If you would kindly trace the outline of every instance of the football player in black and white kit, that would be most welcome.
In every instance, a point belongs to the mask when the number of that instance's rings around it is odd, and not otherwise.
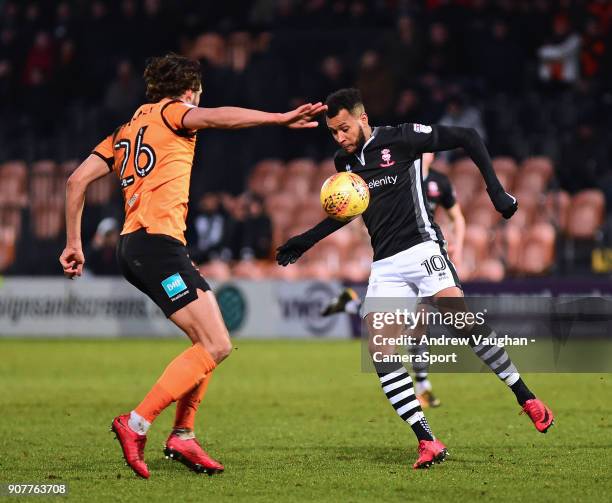
[[[431,215],[435,216],[438,207],[442,207],[445,211],[452,224],[453,239],[448,247],[449,256],[454,265],[459,265],[462,260],[462,255],[465,232],[465,220],[450,180],[447,176],[431,167],[434,157],[434,153],[425,153],[414,163],[420,163],[423,180],[423,188]],[[437,407],[442,403],[434,394],[429,377],[429,361],[424,357],[428,349],[428,345],[424,343],[418,343],[410,347],[413,354],[418,357],[411,361],[415,377],[414,388],[417,398],[421,404],[422,408]],[[356,315],[360,312],[362,303],[357,293],[351,288],[345,288],[338,296],[331,300],[321,313],[322,316],[328,316],[339,313],[346,313]],[[428,333],[427,328],[420,323],[411,332],[416,335]],[[420,309],[428,309],[423,304]]]
[[[468,311],[462,303],[463,293],[454,267],[448,256],[441,231],[433,221],[423,188],[419,159],[423,153],[463,148],[481,172],[494,207],[507,220],[517,211],[517,200],[505,191],[494,172],[489,154],[481,138],[475,130],[468,128],[406,124],[396,126],[370,127],[359,91],[355,89],[342,89],[327,97],[326,123],[334,139],[341,147],[334,157],[337,172],[351,171],[361,176],[370,188],[370,204],[362,216],[369,233],[374,254],[370,278],[362,312],[369,330],[369,347],[384,393],[399,416],[411,426],[419,442],[418,458],[412,467],[423,468],[444,460],[447,454],[445,445],[434,437],[414,393],[412,380],[399,359],[395,358],[395,347],[390,344],[384,347],[377,346],[374,335],[392,338],[402,334],[403,324],[388,324],[381,328],[375,325],[381,314],[392,311],[384,301],[391,299],[415,299],[419,297],[431,297],[440,311]],[[474,351],[513,391],[524,412],[528,414],[538,431],[546,432],[553,422],[553,412],[529,391],[503,347],[479,344],[472,347]],[[307,249],[346,224],[328,217],[308,231],[291,238],[277,250],[277,262],[284,266],[295,262]],[[472,325],[460,327],[448,327],[455,335],[472,339]],[[487,324],[478,326],[478,332],[490,340],[497,336]],[[384,352],[384,361],[377,361],[376,355]]]

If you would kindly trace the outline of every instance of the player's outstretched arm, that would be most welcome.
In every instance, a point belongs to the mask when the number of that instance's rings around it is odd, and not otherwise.
[[[183,119],[183,127],[190,130],[195,130],[208,128],[229,129],[236,129],[267,125],[277,125],[295,129],[318,127],[318,122],[313,120],[316,116],[325,111],[327,107],[320,102],[314,104],[308,103],[286,113],[271,113],[250,109],[235,107],[201,108],[194,108],[186,113]]]
[[[314,227],[299,235],[292,237],[284,244],[277,248],[276,260],[279,265],[286,266],[296,262],[301,256],[304,253],[318,242],[342,227],[349,222],[341,222],[328,217]]]
[[[84,260],[81,238],[81,223],[86,191],[90,183],[110,173],[107,162],[98,156],[92,154],[72,173],[67,182],[66,191],[66,246],[59,259],[66,277],[71,278],[82,275]]]
[[[433,152],[463,148],[479,169],[485,181],[488,193],[495,208],[504,218],[508,219],[516,212],[518,205],[516,198],[505,191],[495,173],[490,156],[484,142],[475,129],[458,127],[442,126],[434,126],[433,131],[425,132],[428,136],[423,136],[423,130],[414,126],[414,131],[407,131],[413,141],[419,134],[424,140],[416,140],[418,153]],[[411,126],[409,123],[404,126]]]

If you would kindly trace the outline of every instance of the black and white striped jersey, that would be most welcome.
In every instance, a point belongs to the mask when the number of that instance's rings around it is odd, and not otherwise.
[[[410,123],[397,126],[376,127],[360,152],[349,154],[342,150],[335,153],[334,160],[337,172],[350,171],[362,176],[370,189],[370,204],[362,216],[369,233],[374,253],[373,261],[389,257],[420,243],[428,241],[442,241],[443,237],[439,227],[434,223],[431,211],[428,205],[422,177],[420,158],[422,153],[436,150],[437,136],[436,127]]]

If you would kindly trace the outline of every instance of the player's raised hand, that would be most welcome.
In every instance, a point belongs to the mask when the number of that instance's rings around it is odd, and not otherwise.
[[[318,126],[318,122],[313,120],[318,115],[327,110],[327,106],[319,102],[314,104],[308,103],[301,106],[289,112],[281,114],[281,119],[279,124],[293,129],[308,128],[313,128]]]
[[[503,187],[493,191],[486,189],[496,210],[506,219],[511,218],[518,208],[518,203],[516,198],[502,189]]]
[[[75,277],[80,277],[82,274],[83,267],[85,260],[82,250],[79,248],[66,247],[59,258],[60,263],[62,266],[65,276],[71,279]]]

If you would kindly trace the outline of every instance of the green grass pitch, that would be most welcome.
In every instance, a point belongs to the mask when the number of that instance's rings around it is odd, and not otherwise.
[[[409,427],[400,421],[383,397],[376,376],[360,372],[360,345],[352,341],[235,341],[236,350],[215,373],[197,421],[197,431],[206,449],[226,465],[226,473],[212,477],[194,474],[178,463],[164,459],[162,447],[174,413],[166,410],[152,427],[145,455],[152,474],[149,481],[137,479],[123,463],[119,447],[108,428],[113,417],[134,407],[169,361],[188,345],[182,340],[79,340],[33,341],[0,340],[0,482],[69,483],[71,500],[80,501],[332,501],[498,501],[610,501],[612,462],[612,374],[534,374],[523,377],[533,390],[549,403],[557,415],[556,425],[545,435],[539,434],[518,407],[510,391],[491,374],[433,375],[432,380],[443,406],[426,414],[435,433],[449,446],[450,460],[429,470],[412,471],[416,444]]]

